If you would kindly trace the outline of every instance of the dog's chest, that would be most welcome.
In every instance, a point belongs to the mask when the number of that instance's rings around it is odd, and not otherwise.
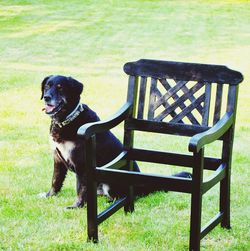
[[[52,150],[54,150],[58,149],[61,155],[65,161],[71,164],[73,164],[72,161],[72,151],[73,151],[75,147],[75,143],[71,141],[64,141],[59,143],[53,140],[53,139],[50,135],[49,139],[51,146]]]

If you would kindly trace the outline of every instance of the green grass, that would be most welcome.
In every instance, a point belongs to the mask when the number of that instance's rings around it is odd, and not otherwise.
[[[38,198],[37,193],[49,190],[53,165],[48,142],[49,119],[41,111],[43,105],[40,99],[40,84],[43,78],[49,74],[63,74],[70,75],[82,81],[86,86],[81,100],[97,111],[102,118],[106,118],[117,110],[125,100],[127,79],[122,70],[123,63],[141,58],[150,58],[194,62],[224,64],[243,73],[245,78],[240,88],[239,102],[234,150],[232,176],[232,230],[228,231],[217,227],[202,241],[202,250],[249,250],[249,172],[250,118],[249,114],[250,96],[248,83],[250,79],[249,43],[250,1],[144,1],[114,0],[104,1],[98,0],[92,1],[0,0],[0,149],[0,250],[184,250],[188,250],[190,196],[176,193],[159,193],[137,200],[135,214],[125,216],[122,210],[100,226],[100,242],[97,246],[86,242],[86,209],[65,211],[65,206],[70,205],[75,200],[75,176],[69,173],[62,192],[58,196],[47,200]],[[154,147],[161,146],[175,150],[181,148],[188,151],[183,143],[164,138],[155,139],[138,136],[137,143]],[[218,203],[217,188],[210,191],[205,197],[203,223],[216,213]],[[103,208],[108,205],[104,198],[99,198],[99,206]],[[122,126],[114,131],[122,139]],[[218,147],[210,147],[208,152],[215,153]],[[145,165],[146,171],[156,171],[152,167]],[[173,173],[174,169],[168,168],[169,173]]]

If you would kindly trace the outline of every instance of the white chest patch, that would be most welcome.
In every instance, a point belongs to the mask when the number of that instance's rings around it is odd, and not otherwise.
[[[71,141],[65,141],[62,143],[55,142],[52,138],[51,136],[49,139],[51,146],[52,150],[55,150],[57,148],[60,152],[65,161],[70,162],[71,162],[71,153],[75,147],[75,144]]]

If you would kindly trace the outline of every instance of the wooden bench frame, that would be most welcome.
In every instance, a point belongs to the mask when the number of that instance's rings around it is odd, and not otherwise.
[[[87,211],[88,239],[97,242],[98,238],[98,225],[122,207],[128,212],[133,212],[134,206],[133,186],[142,184],[147,185],[159,184],[159,188],[191,194],[190,240],[189,250],[200,250],[200,240],[220,223],[223,228],[230,228],[230,182],[232,153],[238,93],[238,84],[244,79],[240,72],[231,70],[224,66],[142,59],[138,61],[125,64],[124,71],[129,75],[127,101],[119,111],[108,120],[86,124],[79,129],[78,135],[82,137],[86,145],[85,160],[87,167]],[[153,132],[191,137],[189,142],[188,149],[191,154],[184,154],[146,150],[134,148],[134,131]],[[124,150],[117,158],[103,167],[97,167],[95,159],[95,134],[109,130],[124,121]],[[192,179],[187,179],[170,176],[154,175],[118,170],[125,166],[132,170],[134,160],[189,167],[192,171]],[[110,207],[97,215],[97,182],[111,182],[115,181],[128,186],[128,195],[115,201]],[[217,183],[220,183],[220,193],[219,212],[202,229],[201,224],[202,196]],[[222,140],[221,158],[204,157],[204,151],[205,146],[217,140]],[[213,174],[205,183],[203,176],[203,169],[214,170]],[[227,96],[223,99],[223,89],[227,85]],[[225,112],[221,115],[222,110],[222,103],[226,100]],[[146,98],[147,94],[146,89],[150,85],[148,104]],[[215,102],[213,108],[211,104],[213,95]],[[164,110],[159,113],[157,110],[160,106]],[[211,91],[213,85],[216,91]],[[190,80],[192,85],[187,87]],[[162,94],[162,89],[167,92]],[[157,86],[161,84],[161,90]],[[195,96],[198,91],[199,97]]]

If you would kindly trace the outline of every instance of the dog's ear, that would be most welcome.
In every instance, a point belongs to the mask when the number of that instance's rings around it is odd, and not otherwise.
[[[43,99],[44,93],[44,89],[45,85],[47,82],[47,81],[52,75],[45,77],[41,84],[41,93],[42,91],[41,97],[41,101]]]
[[[70,90],[73,91],[74,96],[80,96],[81,92],[82,94],[83,88],[83,84],[71,77],[68,77],[68,79],[70,86]]]

